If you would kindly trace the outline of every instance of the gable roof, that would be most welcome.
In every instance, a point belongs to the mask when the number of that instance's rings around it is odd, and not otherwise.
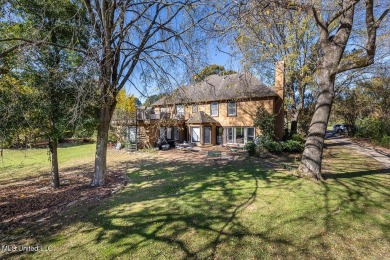
[[[234,74],[222,76],[218,75],[211,75],[201,82],[195,83],[176,89],[173,93],[168,96],[164,97],[152,104],[153,106],[157,106],[169,104],[194,103],[202,102],[241,99],[278,96],[275,91],[261,83],[256,77],[249,73],[245,73],[243,74]]]
[[[199,112],[192,114],[192,116],[188,119],[186,123],[189,124],[194,124],[211,123],[218,123],[217,121],[206,113],[202,111],[199,111]]]

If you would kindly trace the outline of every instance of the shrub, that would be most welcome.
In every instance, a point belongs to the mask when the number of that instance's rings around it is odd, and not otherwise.
[[[368,138],[375,139],[373,140],[379,141],[381,140],[383,136],[390,135],[390,126],[389,122],[386,122],[386,120],[380,120],[372,118],[367,118],[363,120],[362,120],[360,124],[356,135],[357,137]]]
[[[278,141],[272,141],[268,143],[266,148],[269,152],[277,154],[279,154],[283,151],[284,147],[283,148],[283,143]]]
[[[305,143],[305,141],[304,137],[300,134],[294,134],[293,136],[292,134],[291,140],[296,141],[303,144]]]
[[[266,150],[271,153],[281,153],[283,150],[283,146],[281,142],[273,140],[271,137],[265,136],[261,136],[259,139],[258,145],[260,150]]]
[[[249,152],[247,153],[251,156],[254,156],[256,153],[256,147],[255,143],[254,143],[250,141],[245,145],[245,149]]]
[[[279,154],[284,151],[286,152],[293,153],[298,153],[303,151],[304,149],[304,143],[305,141],[302,136],[298,135],[294,135],[293,138],[285,142],[276,141],[271,138],[266,136],[262,136],[258,138],[258,142],[257,151],[259,153],[266,151],[265,150],[271,153],[278,154]]]
[[[372,142],[378,145],[390,148],[390,121],[386,118],[372,118],[368,117],[370,118],[366,118],[360,122],[356,135],[358,137],[365,138],[369,138],[373,141]]]
[[[261,131],[263,136],[268,137],[266,138],[271,138],[274,136],[275,118],[272,114],[269,113],[266,109],[262,107],[258,107],[256,113],[256,115],[254,121],[254,126],[259,128]]]
[[[283,143],[283,150],[287,152],[295,152],[293,153],[299,152],[303,152],[304,148],[304,143],[301,141],[297,141],[292,139]]]
[[[375,141],[373,142],[381,146],[385,147],[390,148],[390,136],[388,135],[384,135],[379,141]]]

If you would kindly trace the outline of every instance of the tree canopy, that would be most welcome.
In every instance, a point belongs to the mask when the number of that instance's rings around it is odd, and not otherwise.
[[[195,82],[199,82],[211,75],[228,75],[236,73],[235,71],[231,70],[226,70],[224,67],[224,66],[213,64],[203,68],[199,73],[195,74],[192,78]]]

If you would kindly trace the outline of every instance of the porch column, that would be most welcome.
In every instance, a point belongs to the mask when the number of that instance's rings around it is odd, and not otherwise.
[[[226,136],[227,132],[226,131],[226,127],[222,127],[223,131],[222,140],[223,138],[223,145],[227,144],[227,140]]]
[[[199,142],[200,140],[200,145],[202,145],[203,147],[204,143],[204,137],[203,139],[204,131],[204,126],[203,125],[199,125],[200,129],[200,138]]]
[[[211,143],[212,145],[216,145],[217,134],[216,130],[217,126],[216,125],[212,125],[211,128]]]

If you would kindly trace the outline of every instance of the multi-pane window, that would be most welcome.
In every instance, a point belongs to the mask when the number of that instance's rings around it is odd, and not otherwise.
[[[218,116],[219,114],[219,106],[217,102],[214,102],[210,104],[210,112],[211,116]]]
[[[136,141],[136,128],[134,127],[129,127],[127,128],[128,134],[128,138],[131,143],[135,143]]]
[[[165,138],[165,128],[164,127],[160,127],[159,131],[160,133],[160,138]]]
[[[246,134],[247,132],[246,137],[246,142],[250,141],[254,142],[255,140],[255,128],[251,127],[253,128],[249,128],[245,129],[247,130]]]
[[[175,127],[174,130],[174,138],[175,140],[179,140],[179,128]]]
[[[192,143],[196,143],[200,141],[200,128],[198,127],[192,127],[191,130],[191,141]]]
[[[170,108],[168,107],[161,107],[160,111],[165,113],[169,113],[170,112]]]
[[[203,137],[205,145],[206,144],[210,144],[211,142],[211,127],[204,127]]]
[[[239,144],[243,144],[245,143],[244,138],[245,137],[244,130],[246,129],[242,128],[235,128],[235,143]]]
[[[249,141],[254,141],[255,135],[255,131],[253,127],[244,128],[240,127],[229,127],[227,128],[226,129],[226,139],[227,143],[234,144],[245,144]]]
[[[237,106],[236,102],[228,102],[227,104],[228,112],[228,116],[236,116],[237,114]]]
[[[167,139],[172,139],[172,128],[167,128]]]
[[[184,105],[176,105],[176,115],[179,116],[184,116]]]
[[[192,113],[197,113],[198,111],[198,105],[192,105]]]
[[[235,143],[234,137],[234,133],[233,133],[235,128],[230,127],[226,129],[226,133],[227,143]]]

